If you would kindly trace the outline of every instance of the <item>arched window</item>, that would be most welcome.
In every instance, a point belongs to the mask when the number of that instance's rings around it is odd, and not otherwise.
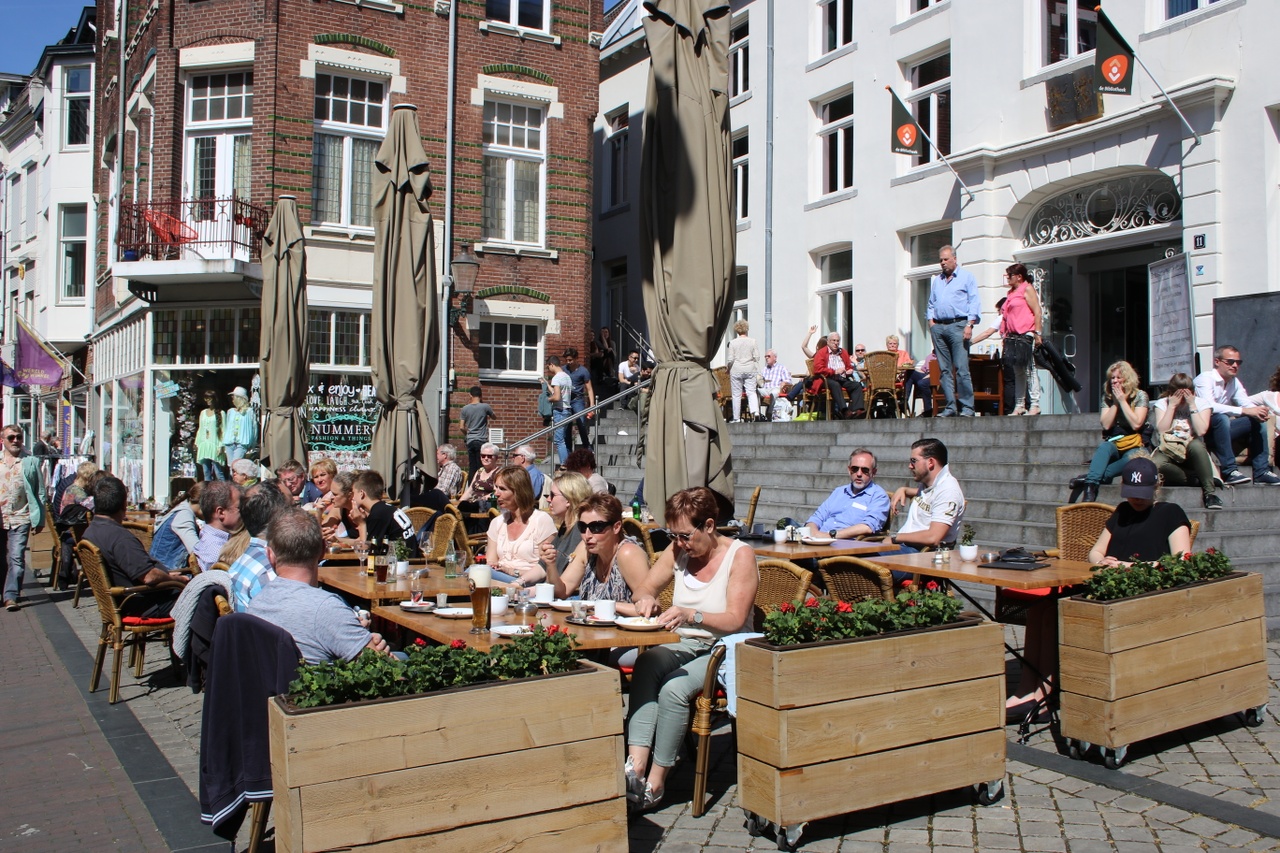
[[[1168,223],[1179,219],[1181,214],[1181,199],[1174,181],[1165,173],[1145,173],[1085,185],[1060,194],[1043,203],[1028,217],[1023,239],[1024,248],[1048,245]]]

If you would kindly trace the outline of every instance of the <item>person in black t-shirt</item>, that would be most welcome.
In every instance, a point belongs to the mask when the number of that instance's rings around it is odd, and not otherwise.
[[[386,487],[382,475],[375,471],[365,470],[356,477],[352,487],[353,491],[352,503],[367,513],[366,528],[367,541],[386,540],[393,545],[399,539],[407,540],[412,554],[416,556],[418,551],[414,525],[402,510],[381,500]]]
[[[1134,560],[1155,561],[1166,554],[1181,554],[1190,550],[1190,522],[1180,505],[1155,501],[1158,473],[1155,463],[1149,458],[1140,457],[1129,460],[1122,472],[1121,496],[1125,499],[1112,514],[1089,555],[1091,561],[1096,565],[1110,566],[1126,564]]]

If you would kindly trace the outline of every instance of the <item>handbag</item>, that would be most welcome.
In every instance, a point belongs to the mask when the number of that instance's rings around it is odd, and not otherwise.
[[[1142,435],[1139,433],[1130,433],[1119,438],[1114,442],[1117,449],[1122,453],[1142,447],[1143,443]]]
[[[1157,451],[1173,461],[1182,462],[1186,460],[1187,449],[1191,439],[1185,436],[1178,435],[1172,432],[1168,432],[1161,435]]]

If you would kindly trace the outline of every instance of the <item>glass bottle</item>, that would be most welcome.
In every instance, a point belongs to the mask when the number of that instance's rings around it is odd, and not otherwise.
[[[458,554],[454,542],[450,538],[444,558],[444,564],[445,570],[444,577],[447,579],[453,579],[458,577]]]

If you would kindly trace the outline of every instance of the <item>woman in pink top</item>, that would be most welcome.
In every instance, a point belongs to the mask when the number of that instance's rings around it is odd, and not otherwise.
[[[633,673],[627,729],[628,756],[625,768],[628,801],[636,808],[648,809],[662,801],[666,776],[673,764],[689,720],[690,702],[702,688],[711,649],[720,637],[751,629],[754,601],[759,579],[754,552],[742,542],[719,535],[715,525],[720,511],[714,494],[703,486],[675,492],[666,502],[665,517],[672,543],[649,571],[641,588],[636,589],[633,601],[638,614],[654,617],[664,627],[682,636],[681,642],[651,648],[638,657]],[[673,606],[660,613],[656,594],[673,581]]]
[[[1041,343],[1042,313],[1036,292],[1027,280],[1028,272],[1024,264],[1016,263],[1006,268],[1005,279],[1009,289],[1001,313],[1002,359],[1005,371],[1013,371],[1016,406],[1011,415],[1040,415],[1039,403],[1040,389],[1034,359],[1034,347]],[[1029,411],[1024,405],[1028,387],[1030,382],[1031,406]]]
[[[492,570],[493,580],[512,585],[530,586],[544,580],[547,572],[540,561],[542,543],[553,541],[557,533],[555,522],[547,513],[536,509],[532,486],[528,473],[523,467],[514,465],[501,468],[494,477],[494,495],[501,514],[492,520],[487,532],[486,559]]]

